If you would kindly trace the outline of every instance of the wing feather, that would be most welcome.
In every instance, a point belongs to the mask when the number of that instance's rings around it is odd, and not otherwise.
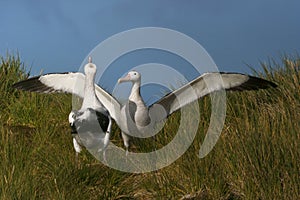
[[[85,75],[81,73],[77,72],[76,73],[70,72],[65,73],[54,73],[37,76],[19,82],[14,84],[13,87],[18,89],[32,92],[45,93],[67,93],[74,94],[82,98],[84,97],[84,93]],[[109,112],[112,118],[116,120],[118,116],[119,111],[121,107],[119,103],[116,99],[103,89],[99,86],[95,84],[95,91],[98,98],[103,105]]]
[[[225,73],[223,72],[219,73],[216,72],[212,73],[206,73],[195,79],[189,83],[174,91],[168,94],[152,105],[150,107],[150,112],[152,113],[159,112],[162,119],[184,106],[213,92],[224,89],[227,90],[239,91],[246,90],[252,90],[265,89],[270,87],[274,87],[278,86],[274,83],[261,78],[256,77],[238,73]],[[164,111],[161,111],[163,107]]]
[[[67,73],[54,73],[37,76],[16,83],[12,86],[15,88],[26,91],[42,93],[68,93],[75,94],[80,97],[83,98],[84,94],[84,80],[85,76],[81,73],[75,73],[69,72]]]

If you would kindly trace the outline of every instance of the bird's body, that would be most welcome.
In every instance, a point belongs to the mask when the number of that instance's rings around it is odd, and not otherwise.
[[[86,147],[87,149],[92,150],[103,151],[103,156],[105,160],[105,151],[109,143],[110,131],[111,133],[112,120],[107,110],[98,99],[95,92],[95,85],[94,81],[96,72],[96,65],[91,62],[89,58],[89,63],[85,65],[84,69],[85,75],[78,73],[71,73],[49,74],[31,78],[27,80],[22,81],[15,84],[14,87],[20,89],[30,91],[46,93],[61,92],[71,93],[83,98],[82,107],[78,110],[72,110],[69,115],[69,121],[73,138],[73,145],[76,152],[76,159],[81,150],[81,145]]]
[[[75,140],[74,148],[77,154],[81,152],[80,146],[85,146],[88,150],[92,151],[103,151],[103,155],[105,160],[105,151],[109,143],[109,139],[111,127],[111,119],[107,112],[100,110],[102,111],[90,108],[86,108],[88,109],[72,110],[69,115],[69,121],[72,135]]]

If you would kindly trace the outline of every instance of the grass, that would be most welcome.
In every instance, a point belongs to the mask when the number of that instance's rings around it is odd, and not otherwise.
[[[227,117],[220,139],[212,151],[203,159],[198,158],[199,150],[209,124],[210,98],[205,98],[199,101],[199,108],[201,113],[198,133],[193,143],[185,154],[169,166],[154,172],[141,174],[131,174],[108,168],[92,157],[86,150],[79,155],[80,166],[76,165],[67,118],[71,106],[72,96],[63,94],[55,95],[48,95],[29,93],[15,90],[11,88],[12,84],[20,80],[27,78],[29,74],[18,56],[8,55],[0,61],[0,178],[0,199],[298,199],[300,195],[300,122],[300,61],[299,57],[282,57],[282,63],[277,63],[271,60],[261,64],[262,73],[253,72],[257,75],[278,83],[279,87],[275,89],[234,93],[227,93]],[[163,130],[157,137],[157,146],[162,147],[172,139],[172,134],[178,125],[180,114],[176,113],[169,118]],[[153,140],[142,140],[134,139],[132,150],[137,151],[143,150],[147,151],[153,147]],[[122,146],[118,128],[114,125],[112,140],[117,145]]]

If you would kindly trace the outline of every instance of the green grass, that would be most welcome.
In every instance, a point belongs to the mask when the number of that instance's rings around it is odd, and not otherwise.
[[[203,159],[198,158],[199,150],[209,124],[210,98],[205,98],[199,101],[199,108],[201,113],[198,133],[192,145],[184,155],[171,165],[155,172],[140,174],[131,174],[108,168],[92,157],[86,150],[79,155],[80,165],[76,165],[67,118],[71,107],[72,96],[62,94],[50,95],[29,93],[15,90],[11,88],[12,84],[29,76],[24,65],[17,56],[8,56],[0,61],[0,178],[0,199],[179,199],[183,197],[193,199],[298,199],[300,195],[300,121],[300,61],[299,57],[284,57],[279,64],[272,61],[261,63],[262,73],[254,72],[257,76],[264,77],[279,84],[278,89],[232,93],[227,93],[227,117],[220,139],[212,151]],[[157,138],[157,148],[161,147],[168,143],[174,135],[180,117],[180,113],[176,113],[168,119],[167,124]],[[149,139],[143,140],[133,139],[132,151],[146,151],[153,148],[153,140]],[[114,125],[112,140],[117,145],[122,146],[118,128]]]

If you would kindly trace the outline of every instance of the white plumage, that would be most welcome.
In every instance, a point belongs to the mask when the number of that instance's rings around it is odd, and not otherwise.
[[[95,64],[92,63],[91,58],[89,58],[89,63],[86,64],[84,68],[85,75],[81,73],[48,74],[32,78],[16,83],[13,87],[24,90],[46,93],[61,92],[71,93],[83,98],[82,107],[77,111],[71,111],[68,118],[72,131],[73,141],[73,145],[76,152],[76,159],[81,150],[80,145],[84,145],[89,150],[103,151],[103,156],[105,161],[105,155],[106,149],[109,143],[110,131],[111,133],[112,120],[107,110],[99,100],[95,93],[95,85],[94,81],[97,68]]]

